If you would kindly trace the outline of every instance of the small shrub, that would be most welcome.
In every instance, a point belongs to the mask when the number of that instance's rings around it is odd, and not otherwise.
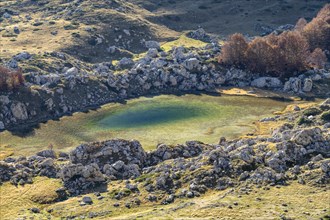
[[[330,50],[330,4],[326,4],[321,10],[315,18],[303,28],[302,33],[307,39],[309,43],[312,50],[317,49],[315,48],[320,48],[324,50]]]
[[[222,53],[220,57],[219,58],[219,62],[224,64],[227,65],[233,65],[239,67],[243,67],[246,63],[246,52],[248,48],[248,44],[246,40],[242,34],[240,34],[236,33],[236,34],[231,35],[228,41],[223,45],[222,49]]]
[[[295,30],[300,32],[303,31],[303,30],[308,23],[306,19],[302,18],[300,18],[296,24],[295,26]]]
[[[326,4],[325,6],[311,22],[309,23],[303,18],[298,21],[294,31],[286,31],[279,35],[272,34],[261,38],[257,38],[248,43],[242,34],[236,34],[232,35],[222,48],[222,52],[219,58],[219,63],[226,65],[242,68],[246,68],[252,72],[265,73],[276,76],[284,76],[289,77],[294,76],[296,72],[306,71],[311,68],[324,68],[327,58],[323,50],[330,50],[330,4]]]
[[[327,57],[323,50],[319,48],[316,48],[310,55],[308,58],[308,62],[311,67],[316,67],[314,68],[322,69],[324,68],[327,61]]]
[[[21,70],[14,71],[2,66],[0,66],[0,91],[8,91],[16,89],[23,85],[25,81]]]
[[[283,62],[281,67],[285,69],[283,70],[288,73],[296,71],[299,71],[306,70],[306,61],[308,57],[309,53],[309,46],[307,41],[299,32],[293,31],[289,31],[291,32],[284,32],[283,34],[279,35],[278,48],[279,46],[280,53],[282,56]]]
[[[297,31],[293,31],[289,32],[285,32],[278,36],[272,35],[263,38],[259,37],[248,43],[247,42],[242,35],[238,34],[231,36],[229,41],[225,44],[219,59],[220,63],[227,65],[233,65],[237,67],[244,67],[253,72],[266,73],[277,76],[281,76],[283,73],[289,76],[293,75],[296,71],[302,71],[307,69],[307,59],[309,56],[309,48],[307,40]]]
[[[305,117],[301,117],[297,120],[297,124],[300,125],[309,125],[313,123],[313,121]]]
[[[321,116],[321,119],[326,122],[330,122],[330,111],[326,111],[328,112],[324,112]]]
[[[303,114],[306,116],[315,116],[321,114],[322,112],[320,109],[316,108],[309,108],[305,110],[304,109]]]
[[[276,70],[279,64],[278,61],[279,57],[277,53],[278,53],[278,50],[270,44],[269,44],[265,38],[256,38],[249,44],[247,52],[247,57],[248,63],[246,64],[249,69],[254,72],[277,72]]]

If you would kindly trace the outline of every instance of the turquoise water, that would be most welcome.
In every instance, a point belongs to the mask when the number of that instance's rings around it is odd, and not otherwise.
[[[109,129],[114,129],[118,130],[123,129],[129,129],[136,128],[140,127],[153,126],[184,121],[194,118],[199,118],[205,116],[210,113],[209,109],[202,105],[198,107],[194,102],[193,104],[182,102],[175,102],[175,100],[166,100],[166,102],[150,101],[147,100],[133,105],[128,108],[121,109],[117,111],[112,112],[98,123],[102,128]]]
[[[167,95],[163,95],[150,98],[144,97],[130,100],[125,104],[108,104],[99,109],[91,111],[87,113],[77,113],[72,116],[64,117],[57,121],[50,121],[41,125],[30,134],[24,137],[16,136],[8,132],[0,133],[1,143],[1,152],[6,146],[6,150],[11,149],[15,152],[21,153],[32,152],[44,149],[50,144],[59,149],[67,151],[80,144],[86,142],[105,140],[114,138],[135,139],[140,141],[144,148],[148,150],[153,149],[160,143],[173,144],[184,143],[188,140],[196,140],[208,143],[217,143],[222,135],[228,138],[234,138],[256,130],[253,122],[263,117],[271,116],[274,111],[282,110],[288,103],[277,101],[270,99],[240,96],[185,95],[181,96]]]

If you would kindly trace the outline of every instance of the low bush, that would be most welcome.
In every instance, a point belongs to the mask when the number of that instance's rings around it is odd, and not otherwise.
[[[297,23],[294,31],[286,31],[279,35],[272,34],[264,37],[259,37],[254,39],[249,43],[242,34],[235,34],[231,36],[227,42],[223,45],[221,54],[219,57],[219,63],[230,66],[234,66],[240,68],[245,68],[253,72],[266,73],[269,75],[290,77],[299,72],[307,70],[311,68],[324,68],[327,58],[323,50],[330,50],[330,4],[327,4],[318,14],[316,18],[309,23],[304,19],[300,19]]]
[[[320,114],[323,112],[319,109],[314,107],[310,108],[309,108],[303,111],[303,114],[306,116],[315,116]]]
[[[327,57],[323,50],[319,48],[316,48],[310,55],[308,58],[308,64],[312,67],[320,69],[322,69],[324,68],[327,61]]]
[[[243,67],[246,63],[246,52],[248,48],[248,44],[246,40],[242,34],[237,33],[232,35],[231,35],[228,41],[223,45],[222,50],[222,54],[219,59],[219,62],[228,65],[233,65],[239,67]]]
[[[265,38],[255,38],[249,45],[247,50],[246,59],[246,65],[251,71],[256,72],[277,72],[276,69],[278,68],[280,60],[280,56],[278,48],[275,47],[270,44],[269,43]]]
[[[313,123],[313,121],[305,117],[301,117],[297,120],[297,124],[300,125],[309,125]]]
[[[219,58],[219,62],[226,65],[239,67],[240,68],[245,68],[253,72],[266,73],[276,76],[281,76],[285,74],[289,76],[298,71],[302,71],[307,69],[307,60],[310,54],[307,40],[297,31],[290,32],[285,32],[278,36],[272,35],[265,37],[258,37],[248,43],[247,42],[242,35],[233,35],[227,43],[223,46],[222,54]],[[316,59],[319,56],[315,56]]]
[[[313,50],[317,48],[321,48],[323,50],[330,50],[330,4],[326,4],[320,11],[316,17],[310,22],[305,25],[302,30],[302,34],[305,36],[308,41],[311,48]]]
[[[15,70],[10,70],[10,69],[3,66],[0,66],[0,91],[10,91],[18,88],[23,85],[25,81],[21,70],[13,71]]]
[[[328,112],[324,112],[321,116],[321,119],[326,122],[330,122],[330,111],[326,111]]]

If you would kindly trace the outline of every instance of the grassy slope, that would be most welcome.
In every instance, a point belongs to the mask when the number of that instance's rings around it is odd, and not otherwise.
[[[271,0],[267,1],[253,0],[249,1],[243,0],[233,1],[195,0],[174,1],[138,0],[120,1],[112,2],[89,0],[82,1],[78,8],[82,10],[82,14],[75,13],[67,18],[68,11],[78,9],[72,3],[60,0],[46,1],[38,1],[39,5],[28,0],[18,1],[9,0],[0,2],[0,8],[19,12],[19,16],[13,16],[11,20],[4,19],[0,24],[0,58],[7,58],[24,50],[34,53],[63,50],[81,57],[92,57],[91,62],[119,59],[124,56],[128,56],[145,51],[140,41],[144,39],[154,39],[164,42],[179,37],[183,31],[193,30],[201,26],[211,33],[218,34],[225,36],[235,32],[241,32],[251,34],[257,34],[254,28],[257,23],[265,24],[275,27],[289,23],[293,24],[301,17],[312,18],[328,0],[310,1],[304,1],[298,0],[284,1]],[[117,42],[115,40],[120,34],[125,40],[132,40],[130,49],[124,49],[118,54],[110,54],[104,49],[112,45],[123,46],[121,41]],[[105,42],[98,46],[92,47],[86,42],[92,35],[103,36]],[[21,29],[21,34],[17,35],[13,34],[14,25]],[[127,36],[122,32],[125,28],[131,31],[132,36]],[[25,17],[28,13],[33,17],[29,22]],[[94,28],[93,32],[88,32],[85,28]],[[38,21],[43,23],[38,26],[32,26]],[[125,12],[117,11],[119,7],[124,8]],[[51,31],[58,31],[58,35],[52,35]],[[63,27],[71,27],[68,31]],[[117,26],[121,31],[115,31]]]
[[[41,208],[46,207],[45,203],[50,203],[54,201],[57,197],[55,190],[59,188],[61,184],[60,180],[50,179],[42,177],[36,177],[32,185],[28,185],[15,187],[8,182],[0,186],[0,213],[1,219],[12,219],[19,216],[22,213],[26,213],[28,208],[37,207]]]
[[[265,1],[257,0],[237,0],[233,1],[219,0],[177,0],[171,1],[147,0],[129,0],[150,11],[153,15],[147,17],[150,21],[167,26],[177,31],[183,31],[196,29],[200,26],[204,28],[209,32],[217,34],[226,35],[236,32],[247,33],[252,35],[259,34],[254,29],[256,23],[264,24],[275,27],[288,23],[293,24],[302,16],[308,19],[312,18],[323,5],[329,1],[325,0],[312,1],[292,0],[288,1],[270,0]]]
[[[167,205],[160,205],[159,202],[153,203],[147,202],[146,198],[148,194],[142,189],[140,194],[133,193],[124,199],[128,201],[138,197],[142,201],[141,206],[134,206],[129,209],[125,207],[125,202],[112,199],[113,189],[124,189],[123,183],[116,181],[108,185],[109,192],[101,193],[105,198],[99,201],[95,195],[89,194],[88,196],[92,197],[94,203],[89,206],[80,206],[78,202],[82,199],[78,197],[71,198],[63,202],[44,205],[37,203],[54,200],[54,191],[59,185],[58,181],[44,178],[38,178],[33,185],[28,185],[16,188],[8,183],[1,186],[1,206],[0,213],[4,220],[24,216],[42,218],[49,216],[53,219],[59,219],[62,217],[87,215],[90,213],[102,213],[96,219],[201,219],[199,218],[208,219],[220,218],[227,219],[278,219],[281,214],[296,219],[316,219],[330,214],[330,206],[329,208],[330,194],[329,187],[325,188],[317,188],[306,185],[301,185],[295,182],[288,186],[277,188],[272,186],[270,189],[264,188],[253,188],[249,194],[240,192],[238,188],[221,191],[209,191],[204,195],[197,198],[176,200],[173,204]],[[37,207],[41,208],[41,214],[33,214],[27,209],[32,207]],[[112,205],[118,202],[121,206],[117,208]],[[47,213],[48,208],[53,210],[52,214]],[[238,205],[234,205],[237,201]]]
[[[109,7],[109,3],[105,1],[86,0],[79,5],[79,9],[82,10],[82,14],[74,14],[67,19],[67,12],[78,9],[72,3],[58,0],[48,1],[47,4],[39,5],[35,2],[25,0],[18,2],[10,0],[11,1],[0,2],[0,8],[4,9],[8,9],[19,12],[19,16],[14,16],[10,19],[4,19],[0,24],[0,58],[7,58],[25,50],[34,54],[53,51],[65,51],[69,53],[77,51],[78,57],[96,56],[101,61],[107,59],[108,61],[114,58],[128,55],[132,52],[137,53],[141,52],[145,49],[140,42],[143,39],[153,38],[161,41],[165,41],[180,36],[178,32],[171,30],[164,26],[152,23],[145,19],[142,15],[148,15],[148,11],[128,2],[120,2],[120,4]],[[114,39],[121,35],[124,40],[132,40],[131,47],[127,51],[123,50],[124,55],[116,54],[114,56],[107,54],[105,48],[113,45],[122,46],[121,41],[117,42]],[[96,35],[104,38],[102,45],[93,47],[87,43],[89,38]],[[17,35],[12,31],[15,26],[19,27],[21,33]],[[122,31],[125,29],[130,30],[133,35],[129,37]],[[126,12],[120,12],[116,10],[117,5],[125,8]],[[32,19],[30,21],[25,18],[26,15],[31,15]],[[86,31],[86,28],[95,29],[91,32]],[[40,22],[40,25],[34,26],[35,22]],[[56,35],[50,33],[54,31],[58,31]],[[120,31],[115,31],[118,27]],[[68,8],[68,10],[63,9]],[[47,11],[49,9],[53,10]]]

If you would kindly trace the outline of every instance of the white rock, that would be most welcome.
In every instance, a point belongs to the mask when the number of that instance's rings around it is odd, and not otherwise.
[[[75,67],[73,67],[69,69],[65,72],[65,75],[77,75],[78,73],[78,69]]]
[[[126,29],[123,30],[123,31],[127,36],[131,36],[130,31]]]

